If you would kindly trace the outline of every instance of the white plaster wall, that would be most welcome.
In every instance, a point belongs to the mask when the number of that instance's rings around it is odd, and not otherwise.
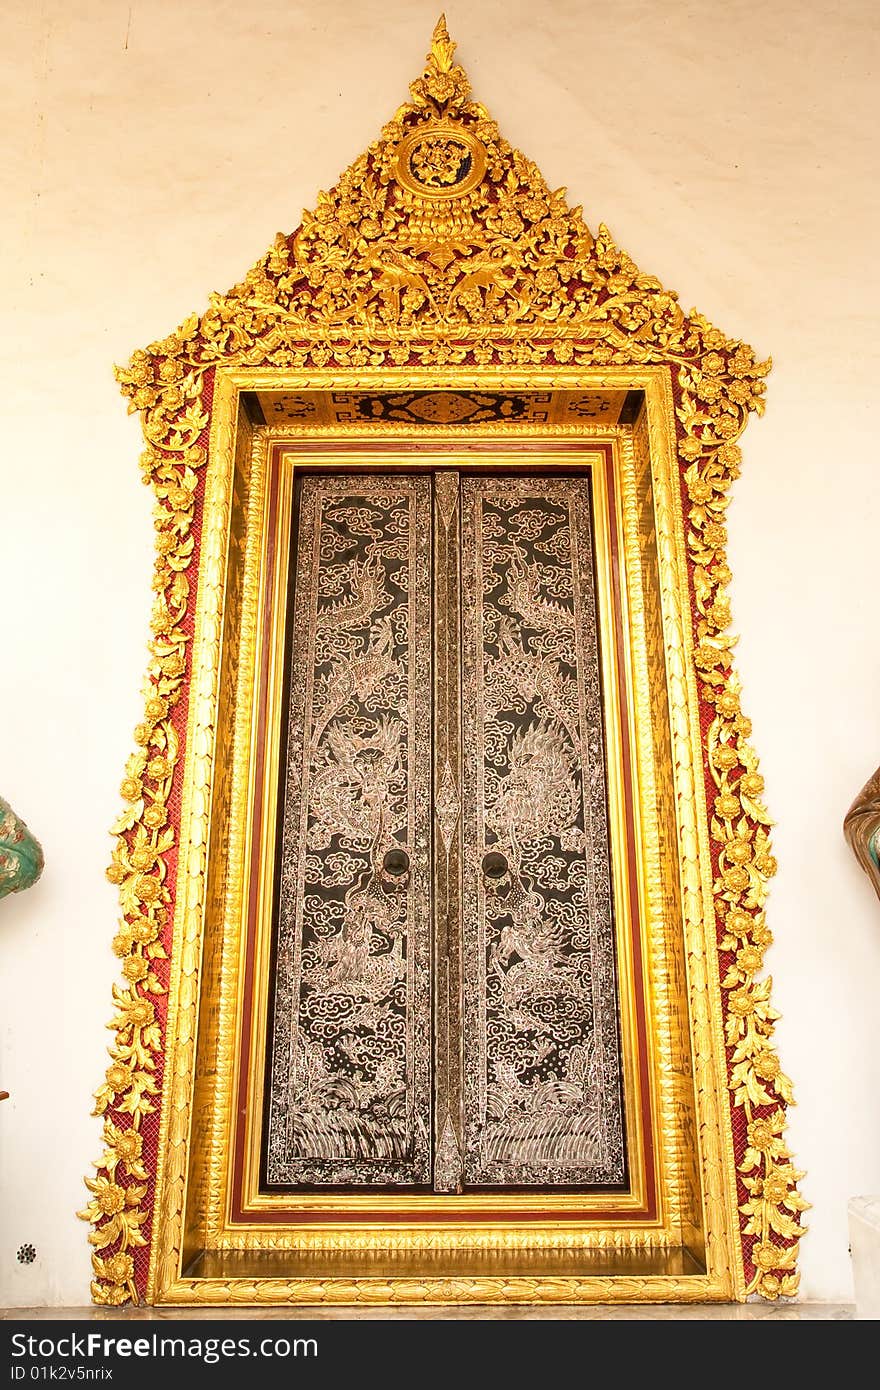
[[[190,0],[6,0],[0,22],[0,129],[3,133],[2,303],[3,467],[0,497],[0,788],[44,842],[48,868],[36,889],[0,904],[1,1084],[13,1094],[0,1108],[0,1304],[84,1304],[89,1272],[84,1226],[73,1218],[100,1138],[88,1099],[104,1068],[116,895],[103,877],[121,772],[138,716],[150,597],[151,501],[138,479],[139,438],[110,369],[230,285],[370,140],[419,72],[438,1],[262,0],[259,6]],[[877,32],[874,1],[624,0],[603,7],[572,0],[450,0],[449,24],[480,97],[555,186],[565,183],[593,226],[602,218],[635,259],[727,330],[775,357],[766,419],[751,423],[730,523],[739,661],[774,816],[780,869],[771,902],[780,1048],[801,1100],[790,1128],[813,1209],[802,1255],[806,1298],[851,1297],[845,1203],[850,1194],[880,1191],[880,909],[841,840],[841,815],[880,756],[880,659],[875,612],[880,504],[875,441],[878,189],[875,155]],[[29,1268],[14,1260],[26,1240],[40,1252]]]

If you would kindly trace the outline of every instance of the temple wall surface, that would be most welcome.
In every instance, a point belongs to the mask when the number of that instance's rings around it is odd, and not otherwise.
[[[100,1148],[89,1096],[104,1070],[117,891],[103,879],[122,770],[138,718],[151,597],[152,502],[139,481],[140,430],[118,393],[111,368],[233,283],[281,229],[289,230],[387,118],[419,65],[436,12],[420,0],[371,6],[266,0],[257,10],[212,0],[10,1],[2,14],[0,121],[5,132],[2,371],[5,403],[0,549],[5,582],[0,665],[0,789],[43,843],[48,867],[35,889],[0,904],[0,1086],[12,1095],[0,1108],[0,1304],[85,1304],[89,1279],[82,1179]],[[801,1257],[803,1298],[850,1298],[846,1200],[880,1190],[880,906],[841,837],[842,814],[880,757],[880,662],[875,619],[880,493],[871,411],[878,369],[875,249],[880,198],[873,170],[878,32],[870,0],[814,3],[697,0],[678,9],[643,0],[603,8],[562,0],[474,0],[447,17],[478,96],[555,186],[565,184],[593,228],[603,219],[638,264],[773,362],[766,417],[749,428],[729,520],[738,665],[766,781],[779,868],[768,910],[780,1054],[799,1098],[789,1131],[812,1207]],[[25,1241],[38,1251],[30,1266],[14,1257]]]

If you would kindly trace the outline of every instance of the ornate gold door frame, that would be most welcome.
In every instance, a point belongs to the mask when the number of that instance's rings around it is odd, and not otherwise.
[[[127,768],[110,879],[119,886],[124,916],[113,945],[123,963],[110,1065],[98,1094],[106,1150],[89,1185],[96,1300],[180,1303],[744,1298],[793,1294],[802,1202],[782,1131],[791,1089],[771,1045],[774,1015],[761,961],[771,938],[762,913],[772,861],[757,767],[731,661],[724,517],[748,411],[762,409],[764,364],[642,273],[601,227],[596,238],[473,100],[441,22],[424,73],[380,137],[290,238],[282,236],[240,284],[134,359],[119,377],[145,428],[144,472],[156,495],[157,564],[145,712]],[[472,1195],[459,1207],[416,1205],[340,1209],[319,1199],[273,1213],[254,1181],[252,1063],[260,1053],[258,995],[266,972],[267,832],[273,821],[264,729],[278,726],[278,653],[284,621],[282,554],[268,518],[284,515],[292,461],[373,460],[397,449],[451,451],[466,446],[513,469],[532,450],[571,450],[571,467],[587,468],[611,499],[599,572],[604,690],[626,693],[607,707],[612,850],[618,925],[639,925],[617,948],[629,958],[624,1014],[627,1125],[643,1124],[629,1191],[615,1202],[552,1194],[531,1213]],[[596,401],[617,393],[643,407],[596,425]],[[623,640],[608,645],[615,620]]]
[[[700,847],[700,778],[691,758],[697,715],[693,688],[675,671],[686,648],[682,519],[669,444],[669,402],[662,376],[649,372],[542,376],[541,387],[644,391],[646,410],[631,427],[482,426],[454,432],[394,427],[253,428],[241,401],[247,388],[305,390],[303,379],[218,373],[204,536],[216,534],[217,574],[204,580],[197,609],[193,668],[220,673],[192,712],[194,720],[182,785],[182,841],[211,848],[179,890],[176,919],[192,931],[191,976],[172,974],[168,1037],[193,1041],[166,1056],[175,1087],[176,1140],[161,1144],[150,1298],[156,1302],[373,1297],[381,1286],[394,1298],[710,1298],[736,1295],[736,1215],[722,1174],[733,1176],[729,1133],[725,1136],[725,1062],[708,980],[688,997],[687,972],[716,955],[701,906],[712,890],[704,825]],[[596,558],[605,705],[630,1178],[627,1191],[559,1194],[380,1195],[273,1194],[260,1187],[260,1154],[283,675],[292,491],[296,468],[379,470],[450,465],[463,460],[493,468],[589,472],[596,510]],[[528,392],[535,379],[480,376],[480,387]],[[443,384],[463,391],[474,382],[459,376]],[[222,650],[216,645],[221,613],[226,627]],[[232,535],[227,573],[218,564]]]

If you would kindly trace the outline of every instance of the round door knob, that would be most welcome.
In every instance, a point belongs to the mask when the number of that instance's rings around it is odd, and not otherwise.
[[[484,857],[482,863],[482,869],[485,876],[491,880],[498,880],[504,877],[508,872],[508,862],[505,855],[497,851],[489,851]]]
[[[408,854],[403,849],[395,848],[387,850],[383,858],[383,869],[390,876],[396,878],[403,877],[409,869],[410,862]]]

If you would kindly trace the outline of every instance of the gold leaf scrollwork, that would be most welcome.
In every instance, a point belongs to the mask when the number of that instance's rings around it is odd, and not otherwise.
[[[735,639],[729,634],[730,611],[726,591],[731,579],[725,552],[727,534],[724,519],[731,483],[739,475],[741,456],[737,442],[751,410],[763,412],[764,377],[771,364],[757,362],[748,347],[730,343],[707,325],[701,332],[705,349],[702,360],[679,368],[681,435],[679,445],[687,503],[688,543],[696,617],[694,656],[702,701],[711,711],[704,749],[711,787],[710,826],[715,872],[714,890],[725,1005],[725,1037],[737,1148],[737,1168],[747,1200],[740,1204],[745,1263],[753,1270],[746,1289],[772,1300],[798,1292],[797,1244],[804,1231],[800,1218],[808,1206],[796,1187],[803,1174],[794,1167],[784,1137],[786,1105],[793,1103],[792,1084],[782,1069],[771,1040],[778,1015],[770,1003],[770,979],[760,977],[771,936],[764,914],[768,882],[776,870],[768,833],[770,823],[763,801],[764,783],[750,739],[751,723],[741,710],[740,683],[730,660]]]
[[[168,803],[180,754],[180,740],[174,717],[184,685],[188,636],[185,628],[190,590],[187,574],[194,553],[193,522],[199,474],[206,460],[204,448],[190,443],[177,449],[176,458],[149,447],[141,459],[145,482],[152,484],[157,500],[151,659],[144,687],[144,718],[134,731],[135,752],[129,757],[120,789],[125,805],[112,828],[117,839],[106,877],[118,887],[123,916],[113,942],[125,984],[112,990],[117,1013],[108,1025],[115,1035],[104,1080],[96,1093],[95,1114],[105,1115],[104,1150],[94,1178],[85,1180],[91,1197],[80,1216],[92,1224],[92,1298],[98,1303],[117,1305],[137,1299],[134,1252],[148,1244],[143,1228],[151,1216],[147,1200],[149,1171],[144,1161],[144,1119],[157,1111],[159,1087],[155,1075],[164,1047],[159,1003],[166,992],[166,936],[172,894],[169,885],[169,858],[176,840]],[[168,437],[180,445],[183,433],[169,422]]]

